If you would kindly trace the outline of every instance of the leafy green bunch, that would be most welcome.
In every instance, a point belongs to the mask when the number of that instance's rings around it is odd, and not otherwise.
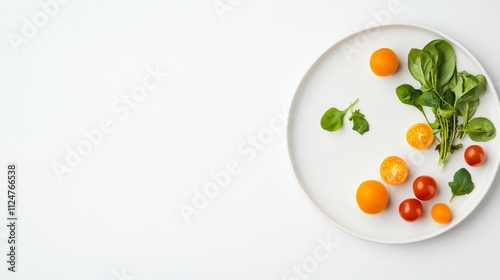
[[[420,89],[416,89],[407,83],[396,87],[396,94],[402,103],[416,107],[424,116],[427,122],[439,137],[435,137],[439,143],[436,148],[439,153],[439,163],[442,169],[452,153],[462,147],[461,143],[455,145],[455,138],[463,139],[466,134],[474,141],[486,142],[496,137],[496,128],[489,119],[482,117],[473,118],[480,103],[480,96],[486,88],[486,78],[482,75],[471,75],[465,71],[457,72],[456,67],[456,57],[453,49],[447,41],[439,39],[430,42],[422,49],[411,49],[408,56],[408,68],[414,79],[421,83]],[[430,107],[435,118],[431,123],[423,107]]]

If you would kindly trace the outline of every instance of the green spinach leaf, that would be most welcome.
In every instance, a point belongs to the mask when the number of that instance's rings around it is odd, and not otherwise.
[[[456,98],[455,95],[452,90],[448,89],[444,91],[443,96],[443,100],[442,107],[450,110],[454,109],[454,106]]]
[[[484,76],[480,74],[476,76],[466,73],[468,72],[462,71],[461,75],[463,82],[463,90],[460,96],[455,92],[457,100],[461,102],[466,102],[474,100],[479,99],[480,95],[484,92],[486,85],[486,80]]]
[[[408,56],[408,66],[410,73],[415,79],[421,83],[421,87],[422,91],[426,91],[431,90],[432,86],[430,74],[431,71],[434,67],[434,62],[431,56],[426,52],[422,50],[416,49],[411,49]]]
[[[361,113],[359,109],[354,111],[348,119],[351,121],[353,121],[353,125],[352,129],[356,131],[360,134],[363,135],[365,132],[369,131],[369,125],[366,119],[364,114]]]
[[[470,121],[467,126],[464,127],[463,130],[473,141],[480,142],[485,142],[495,138],[496,134],[496,129],[492,122],[488,119],[483,117],[478,117],[471,120]]]
[[[401,85],[396,88],[396,93],[400,101],[405,104],[414,106],[421,111],[423,111],[422,107],[419,103],[418,101],[421,95],[423,94],[421,90],[414,89],[411,85],[405,84]]]
[[[434,108],[438,107],[440,103],[440,99],[438,95],[432,91],[426,91],[428,92],[424,92],[418,97],[418,101],[417,101],[419,105]]]
[[[456,57],[453,49],[447,41],[438,39],[432,41],[426,45],[423,49],[423,51],[429,53],[433,61],[434,66],[432,70],[432,78],[431,85],[435,90],[440,91],[446,86],[454,74],[456,69]]]
[[[461,168],[455,173],[453,177],[453,181],[448,183],[451,189],[452,195],[450,202],[452,201],[455,196],[459,196],[466,195],[472,192],[474,188],[474,184],[472,180],[471,175],[465,168]]]
[[[468,125],[470,120],[475,113],[476,110],[480,103],[479,99],[475,99],[477,100],[472,100],[468,102],[459,102],[456,107],[457,110],[459,115],[462,116],[462,123],[459,128],[459,135],[460,139],[464,139],[465,133],[462,129]]]
[[[334,107],[329,109],[324,113],[324,114],[321,119],[321,127],[326,130],[332,132],[339,130],[343,125],[343,120],[345,115],[347,111],[341,111]]]
[[[437,115],[445,118],[451,118],[455,112],[455,110],[451,109],[447,109],[437,108]]]

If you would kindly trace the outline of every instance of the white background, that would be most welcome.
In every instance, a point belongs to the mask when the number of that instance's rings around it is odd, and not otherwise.
[[[94,280],[201,279],[495,279],[500,240],[498,176],[484,201],[465,221],[447,233],[425,241],[403,245],[378,244],[353,237],[323,219],[308,202],[296,180],[289,161],[284,124],[280,118],[288,109],[298,84],[309,67],[325,50],[346,36],[376,23],[406,22],[426,25],[451,36],[473,53],[496,83],[500,74],[500,37],[493,30],[500,25],[499,6],[491,1],[307,1],[220,0],[164,1],[62,1],[48,8],[52,14],[45,17],[44,1],[2,1],[0,6],[0,152],[1,174],[4,178],[8,161],[19,165],[17,255],[16,273],[7,271],[7,220],[4,213],[0,228],[0,279],[90,279]],[[69,152],[85,141],[84,131],[95,131],[103,120],[111,122],[113,130],[103,136],[86,156],[59,179],[53,169],[54,163],[65,164]],[[178,208],[182,205],[193,206],[193,200],[213,179],[212,174],[222,174],[228,163],[236,166],[236,171],[216,196],[207,200],[208,205],[186,219]],[[157,68],[168,73],[126,116],[112,109],[149,75],[147,69]],[[0,184],[0,212],[7,213],[6,181]],[[334,249],[322,251],[322,260],[314,261],[320,241],[335,243]],[[39,24],[25,35],[27,22]],[[294,266],[301,267],[302,275],[292,273]]]

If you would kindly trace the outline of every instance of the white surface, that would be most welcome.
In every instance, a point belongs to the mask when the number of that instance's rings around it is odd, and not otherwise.
[[[458,70],[488,76],[471,54],[451,38],[427,27],[403,24],[392,24],[363,30],[345,38],[324,53],[309,70],[298,89],[291,107],[289,122],[289,148],[294,169],[306,195],[322,214],[334,224],[356,236],[373,241],[385,243],[405,243],[419,241],[438,235],[456,226],[474,210],[487,193],[497,173],[500,157],[497,149],[500,145],[500,137],[480,144],[487,151],[488,161],[480,167],[472,168],[464,161],[463,151],[454,153],[441,172],[437,163],[438,153],[434,150],[437,143],[425,150],[417,150],[407,144],[405,136],[407,129],[415,123],[425,122],[423,115],[412,106],[401,104],[394,90],[401,84],[413,84],[416,88],[420,86],[409,73],[407,55],[411,48],[421,48],[434,39],[446,39],[455,51]],[[387,157],[393,155],[399,156],[408,164],[409,174],[404,183],[396,186],[385,184],[389,194],[389,202],[386,210],[377,215],[367,215],[358,208],[355,200],[357,187],[365,180],[375,180],[383,182],[379,174],[380,163]],[[399,205],[403,200],[415,197],[412,188],[413,181],[420,175],[429,175],[437,179],[439,191],[434,199],[424,202],[424,216],[413,224],[403,221],[399,214]],[[357,98],[359,99],[352,109],[359,109],[366,117],[370,125],[370,130],[362,136],[352,130],[352,123],[347,120],[348,112],[343,128],[333,134],[322,129],[319,121],[326,110],[334,106],[342,110]],[[401,66],[393,75],[381,78],[372,73],[368,63],[372,53],[382,47],[391,48],[398,55]],[[469,171],[477,188],[469,195],[449,203],[451,192],[447,182],[452,181],[455,172],[463,167]],[[500,111],[498,95],[490,85],[481,97],[481,105],[474,116],[486,117],[496,124],[500,124]],[[453,213],[453,219],[445,225],[435,223],[430,214],[431,206],[439,202],[449,205]],[[462,140],[464,147],[470,146],[473,142],[467,137]],[[364,38],[369,38],[362,48],[356,46]],[[433,122],[433,114],[429,112],[429,118]]]
[[[482,203],[466,220],[449,232],[426,241],[404,245],[385,245],[359,239],[335,227],[317,213],[304,196],[289,164],[285,132],[278,116],[287,109],[302,77],[315,60],[334,43],[376,21],[418,23],[440,30],[458,41],[474,54],[496,83],[500,70],[498,49],[500,38],[491,32],[500,22],[497,4],[490,1],[377,1],[219,1],[233,6],[220,18],[210,1],[87,1],[69,1],[15,53],[7,37],[10,32],[20,34],[24,21],[42,10],[37,1],[0,1],[0,140],[1,175],[5,173],[4,162],[15,161],[19,163],[19,221],[18,274],[7,272],[5,263],[0,268],[0,279],[116,279],[353,279],[494,279],[500,241],[498,176]],[[64,162],[68,148],[74,148],[85,139],[81,131],[95,129],[108,118],[115,127],[72,172],[59,181],[51,168],[53,162]],[[228,184],[188,225],[178,210],[181,204],[192,205],[195,190],[200,190],[214,179],[209,174],[224,171],[228,162],[233,172]],[[126,116],[111,110],[110,106],[115,105],[148,75],[147,66],[156,67],[171,74]],[[6,254],[6,228],[0,219],[1,256]],[[0,187],[0,212],[6,210],[5,182]],[[293,276],[303,264],[302,274]],[[323,246],[330,240],[335,246]],[[388,13],[388,3],[394,4]]]

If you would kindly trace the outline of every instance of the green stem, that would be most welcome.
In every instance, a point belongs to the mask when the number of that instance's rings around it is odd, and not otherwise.
[[[439,156],[440,170],[442,170],[448,158],[448,154],[450,150],[450,145],[449,122],[447,118],[440,116],[438,116],[441,128],[440,130],[441,132],[441,145],[439,151]]]
[[[358,97],[355,101],[351,102],[349,106],[342,112],[345,113],[353,107],[359,100],[359,99]]]
[[[452,144],[453,146],[453,143],[455,139],[457,136],[457,117],[455,112],[453,115],[453,132],[451,140],[451,143],[450,148],[451,146]]]
[[[453,106],[445,100],[441,94],[439,94],[437,90],[435,90],[437,89],[433,87],[432,90],[433,88],[434,92],[444,104],[448,104],[449,106]],[[443,107],[444,106],[440,107],[443,108]],[[453,107],[455,108],[454,105]]]
[[[424,110],[419,108],[419,110],[423,115],[428,125],[432,128],[432,124],[428,119],[427,115],[425,114]]]

